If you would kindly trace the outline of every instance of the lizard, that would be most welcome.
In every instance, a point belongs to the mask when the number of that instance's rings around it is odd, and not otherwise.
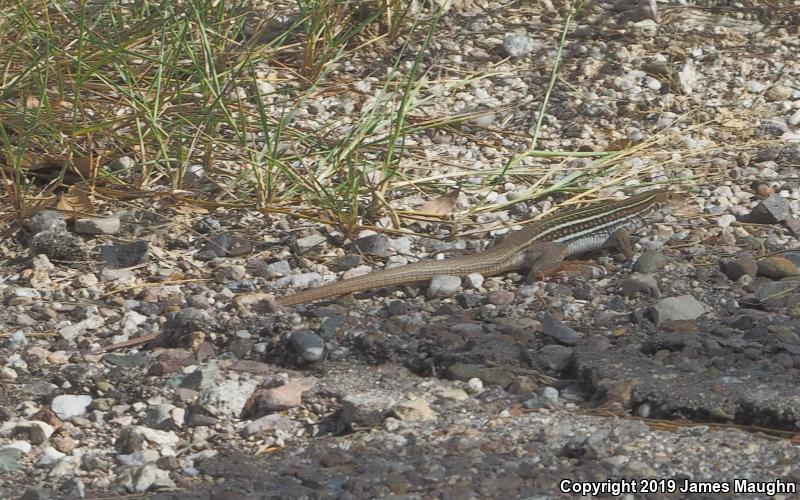
[[[453,275],[464,276],[474,273],[490,276],[523,269],[529,269],[529,279],[551,276],[569,265],[563,262],[566,258],[602,248],[611,242],[629,259],[633,254],[629,236],[645,224],[645,217],[658,211],[666,204],[674,202],[678,195],[668,190],[661,189],[644,192],[628,198],[559,211],[543,218],[520,230],[508,234],[501,242],[485,251],[477,254],[441,260],[425,260],[368,274],[305,290],[276,299],[280,306],[292,306],[365,290],[429,280],[435,275]]]
[[[647,217],[680,200],[680,194],[664,189],[656,189],[643,192],[627,198],[557,211],[538,220],[520,230],[509,233],[501,242],[480,253],[440,260],[429,259],[360,276],[305,290],[277,298],[278,306],[287,307],[366,290],[426,281],[438,275],[455,275],[464,276],[474,273],[490,276],[523,269],[529,269],[529,279],[542,279],[570,267],[570,263],[563,261],[569,257],[600,249],[611,243],[628,258],[633,252],[629,236],[645,225]],[[95,354],[145,343],[155,339],[159,334],[150,334],[97,349]]]

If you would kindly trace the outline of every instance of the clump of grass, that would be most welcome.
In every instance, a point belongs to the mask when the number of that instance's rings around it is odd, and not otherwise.
[[[398,0],[278,0],[267,12],[254,10],[249,1],[151,0],[122,4],[110,1],[73,3],[57,0],[51,3],[18,2],[0,15],[0,124],[0,166],[18,216],[36,199],[68,187],[67,177],[76,173],[94,194],[123,192],[129,198],[158,191],[184,192],[188,170],[204,172],[207,185],[190,187],[195,197],[232,206],[248,206],[327,221],[351,235],[368,220],[388,212],[399,227],[399,218],[390,207],[390,198],[400,189],[452,187],[452,182],[441,183],[441,176],[415,180],[403,170],[407,139],[435,128],[451,128],[473,115],[427,116],[421,110],[442,95],[493,75],[490,70],[430,85],[428,51],[445,10],[412,12],[409,2]],[[368,53],[376,59],[380,80],[364,99],[362,108],[308,125],[298,118],[321,95],[350,91],[351,83],[337,70],[347,62]],[[500,170],[483,171],[481,175],[545,178],[528,194],[535,197],[551,174],[521,164],[526,157],[565,156],[560,152],[536,151],[538,124],[528,151],[515,157]],[[61,169],[45,187],[31,174],[32,157],[62,157]],[[90,171],[71,171],[75,159],[88,160]],[[266,37],[252,25],[259,18],[270,26]],[[579,175],[563,177],[558,188],[573,186]],[[568,15],[559,47],[563,45],[573,14]],[[475,176],[465,168],[449,178]],[[549,89],[556,83],[557,63],[553,68]],[[474,190],[480,193],[494,188],[488,183]],[[119,157],[131,157],[132,162],[111,162]],[[542,118],[547,106],[546,96],[538,115]]]
[[[0,108],[0,141],[4,162],[3,174],[14,188],[17,212],[38,193],[28,170],[31,156],[97,157],[100,165],[123,155],[135,159],[133,171],[97,169],[88,181],[114,184],[138,190],[182,188],[187,169],[195,164],[210,172],[221,165],[240,164],[216,179],[241,198],[256,197],[264,209],[280,203],[307,202],[318,209],[334,211],[336,222],[351,226],[361,211],[356,203],[366,188],[363,179],[376,165],[363,150],[375,150],[390,141],[390,151],[379,163],[387,179],[402,153],[400,144],[420,57],[404,77],[397,72],[398,57],[387,77],[380,96],[349,130],[330,141],[295,125],[295,115],[326,80],[331,68],[349,53],[374,43],[376,37],[362,36],[386,12],[376,11],[365,17],[349,2],[338,0],[297,0],[294,10],[284,5],[295,19],[265,47],[249,46],[246,20],[253,14],[247,2],[159,1],[120,4],[115,2],[81,3],[77,9],[69,3],[18,3],[0,19],[0,59],[5,70],[0,79],[0,92],[6,98]],[[265,69],[300,54],[300,64],[290,70],[298,76],[298,84],[265,91]],[[68,168],[67,163],[53,181],[62,183]],[[436,22],[428,30],[427,44]],[[406,41],[400,54],[409,49]]]

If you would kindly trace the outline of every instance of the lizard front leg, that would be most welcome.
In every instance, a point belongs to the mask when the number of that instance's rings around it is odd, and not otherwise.
[[[627,258],[629,259],[633,257],[634,253],[630,237],[630,231],[624,228],[620,228],[611,235],[609,241],[615,248]]]

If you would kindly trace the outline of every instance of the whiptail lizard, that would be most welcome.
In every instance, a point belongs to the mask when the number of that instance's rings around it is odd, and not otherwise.
[[[523,229],[509,234],[498,244],[479,254],[441,260],[426,260],[373,273],[306,290],[277,299],[278,305],[291,306],[365,290],[429,280],[436,275],[454,275],[465,276],[475,272],[488,276],[529,268],[531,277],[542,277],[554,274],[563,267],[563,261],[568,257],[599,249],[612,241],[628,258],[633,254],[628,236],[644,225],[646,216],[659,210],[664,204],[674,200],[678,196],[667,190],[653,190],[619,201],[614,201],[561,211],[541,219]]]
[[[454,275],[465,276],[475,272],[488,276],[527,268],[532,278],[542,278],[556,273],[570,264],[563,262],[568,257],[599,249],[612,243],[629,258],[633,253],[629,239],[630,234],[644,226],[647,216],[659,211],[664,206],[681,198],[678,194],[661,189],[643,192],[623,200],[606,202],[556,212],[537,221],[521,230],[510,233],[498,244],[478,254],[441,260],[426,260],[328,284],[276,299],[279,306],[292,306],[365,290],[429,280],[438,275]],[[153,340],[157,335],[152,334],[100,348],[96,353],[137,345]]]

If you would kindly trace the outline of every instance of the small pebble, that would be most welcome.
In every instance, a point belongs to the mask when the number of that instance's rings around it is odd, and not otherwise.
[[[459,276],[445,275],[437,275],[432,278],[428,287],[426,294],[427,298],[448,298],[453,296],[460,290],[461,284],[461,279]]]
[[[720,269],[727,277],[733,281],[737,280],[744,275],[755,277],[758,270],[758,265],[755,260],[748,256],[744,256],[736,259],[724,259],[720,261]]]
[[[467,392],[474,395],[479,394],[484,390],[483,382],[478,378],[470,378],[467,383]]]
[[[778,280],[783,278],[800,274],[798,267],[790,260],[784,257],[775,255],[764,258],[758,261],[757,265],[758,275],[764,276],[769,278]]]
[[[75,230],[77,233],[94,235],[101,234],[116,234],[120,231],[121,223],[119,216],[109,216],[111,217],[99,218],[80,218],[75,221]]]

